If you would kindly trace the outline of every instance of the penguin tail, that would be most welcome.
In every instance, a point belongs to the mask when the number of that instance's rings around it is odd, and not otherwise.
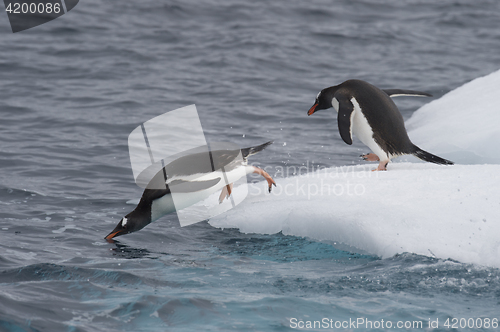
[[[261,151],[265,149],[265,148],[270,145],[275,141],[270,141],[268,142],[267,142],[258,146],[246,148],[241,149],[242,155],[243,158],[245,159],[250,156],[256,154]]]
[[[437,156],[425,151],[414,145],[413,146],[413,150],[412,154],[416,157],[424,161],[442,165],[451,165],[455,164],[453,162]]]

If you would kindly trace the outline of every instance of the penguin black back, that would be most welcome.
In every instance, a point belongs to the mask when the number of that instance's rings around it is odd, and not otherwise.
[[[397,155],[413,153],[412,144],[406,130],[403,117],[395,104],[388,94],[371,84],[360,80],[349,80],[342,84],[342,88],[338,92],[347,96],[351,96],[355,98],[359,105],[363,114],[366,118],[373,132],[373,139],[383,150],[392,155]]]

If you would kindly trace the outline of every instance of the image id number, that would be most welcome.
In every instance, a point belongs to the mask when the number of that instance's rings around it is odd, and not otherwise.
[[[451,328],[455,329],[460,328],[487,328],[485,329],[493,328],[495,329],[499,327],[499,322],[497,318],[489,319],[491,318],[476,318],[478,319],[471,318],[467,319],[463,318],[457,319],[459,318],[448,318],[444,324],[445,328]]]
[[[10,14],[46,14],[44,13],[50,14],[54,13],[58,14],[61,10],[61,4],[59,3],[51,4],[53,3],[9,3],[7,7],[6,6],[6,11]]]

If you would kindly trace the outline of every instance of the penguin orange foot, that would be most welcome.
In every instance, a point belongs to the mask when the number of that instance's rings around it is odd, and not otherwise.
[[[379,157],[375,154],[373,153],[369,153],[367,154],[359,156],[364,159],[362,160],[369,161],[380,161]]]
[[[276,184],[274,180],[272,178],[267,172],[260,168],[253,165],[254,169],[253,173],[257,173],[257,174],[261,175],[267,180],[269,188],[269,193],[271,193],[272,187],[272,185],[276,186]]]
[[[387,166],[389,162],[390,161],[381,161],[376,169],[371,170],[374,171],[387,171]]]

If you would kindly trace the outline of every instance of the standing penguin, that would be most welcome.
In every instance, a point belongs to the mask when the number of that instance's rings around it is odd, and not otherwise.
[[[382,90],[362,80],[348,80],[338,85],[323,89],[318,95],[313,106],[308,111],[309,116],[317,111],[334,107],[338,113],[338,129],[344,142],[351,145],[353,132],[372,152],[361,156],[367,161],[380,161],[377,171],[387,170],[386,166],[392,158],[407,154],[411,154],[424,161],[445,165],[454,165],[451,161],[438,157],[419,148],[411,142],[405,129],[403,117],[390,97],[401,96],[432,96],[427,93],[409,90],[393,89]]]

